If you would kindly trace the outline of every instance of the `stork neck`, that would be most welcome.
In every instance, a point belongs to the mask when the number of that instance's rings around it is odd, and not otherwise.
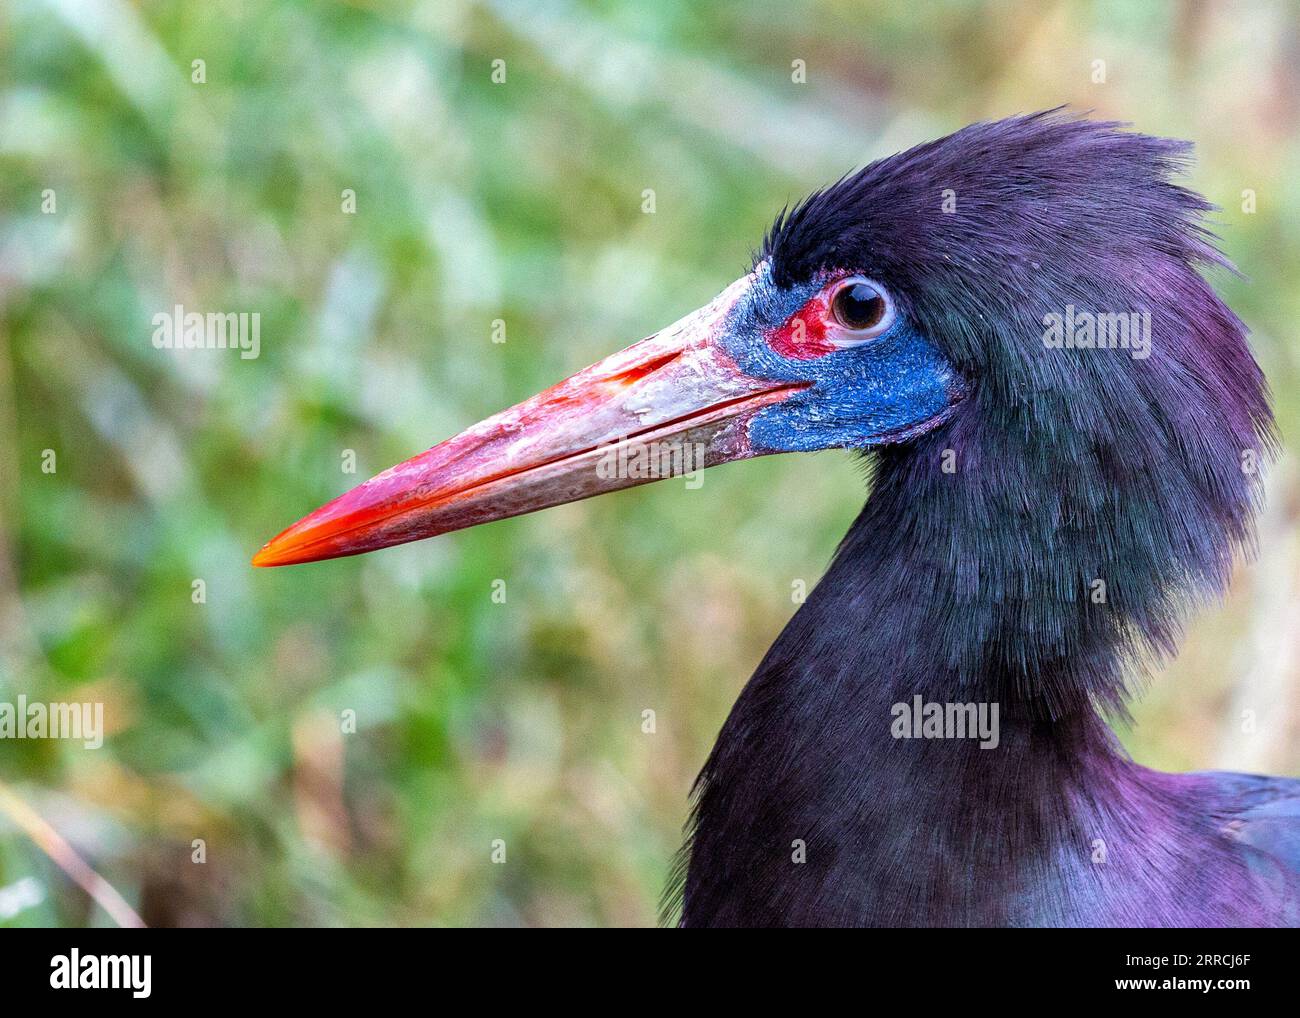
[[[1102,708],[1122,704],[1124,671],[1137,637],[1172,638],[1168,599],[1174,576],[1215,579],[1211,554],[1230,542],[1210,531],[1190,552],[1206,555],[1198,574],[1125,504],[1103,496],[1109,489],[1081,464],[1073,481],[1054,487],[1026,449],[995,462],[964,450],[993,448],[950,433],[882,454],[870,498],[824,577],[769,651],[738,700],[701,775],[685,890],[687,921],[781,923],[962,924],[1114,924],[1136,916],[1183,925],[1242,910],[1229,897],[1168,912],[1151,888],[1192,886],[1206,859],[1229,851],[1206,817],[1214,815],[1204,777],[1152,773],[1129,760],[1100,714]],[[1097,877],[1095,854],[1116,848],[1148,858],[1134,831],[1161,844],[1160,854],[1091,896]],[[1139,506],[1142,513],[1170,512],[1158,499]],[[1092,579],[1106,580],[1103,598],[1092,598]],[[942,468],[949,449],[957,452],[952,474]],[[792,853],[806,852],[806,867],[791,866]]]
[[[701,776],[685,901],[689,922],[907,925],[923,915],[931,925],[1044,922],[1050,901],[1016,899],[1007,889],[1033,886],[1029,871],[1049,853],[1084,850],[1097,823],[1088,810],[1096,795],[1117,806],[1142,801],[1136,772],[1091,704],[1053,713],[1035,692],[1012,680],[979,645],[957,648],[952,662],[936,665],[935,650],[947,655],[952,578],[938,572],[908,580],[913,557],[907,532],[871,533],[883,521],[867,507],[826,576],[778,639],[737,701]],[[983,874],[988,886],[969,887],[971,873]]]
[[[1142,469],[1117,463],[1120,452],[1097,448],[1091,454],[1041,448],[1006,423],[985,429],[968,424],[880,454],[871,497],[845,539],[823,586],[856,639],[875,656],[892,663],[890,682],[929,693],[965,693],[1015,705],[1025,714],[1052,719],[1098,708],[1120,710],[1130,692],[1127,681],[1153,660],[1173,653],[1189,603],[1225,585],[1235,539],[1223,509],[1199,501],[1177,462]]]

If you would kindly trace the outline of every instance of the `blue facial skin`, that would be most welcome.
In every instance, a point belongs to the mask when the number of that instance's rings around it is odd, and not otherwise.
[[[746,374],[767,379],[813,382],[813,386],[757,413],[748,425],[751,444],[757,452],[789,452],[839,448],[861,448],[906,440],[942,424],[965,393],[962,381],[940,351],[909,322],[901,307],[888,331],[859,345],[806,360],[783,357],[770,347],[766,335],[779,328],[821,290],[825,278],[785,290],[772,284],[766,265],[761,265],[751,290],[734,307],[722,346]]]

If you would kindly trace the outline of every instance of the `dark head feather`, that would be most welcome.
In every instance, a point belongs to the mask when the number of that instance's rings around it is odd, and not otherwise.
[[[927,666],[964,679],[981,673],[1063,710],[1080,695],[1115,705],[1122,694],[1124,661],[1172,648],[1189,597],[1223,590],[1236,549],[1249,543],[1260,467],[1272,439],[1272,420],[1264,381],[1245,341],[1245,328],[1197,271],[1201,264],[1227,265],[1202,221],[1212,205],[1170,179],[1185,166],[1191,146],[1049,111],[971,127],[875,163],[813,195],[777,220],[762,248],[778,284],[801,282],[824,268],[852,267],[885,284],[919,328],[943,349],[970,384],[971,396],[948,427],[913,444],[880,452],[874,494],[845,549],[860,541],[880,543],[880,526],[905,526],[913,554],[892,560],[907,574],[875,576],[912,602],[922,585],[934,608],[925,615]],[[1092,314],[1149,314],[1151,348],[1143,360],[1124,350],[1048,349],[1043,341],[1047,319],[1071,309]],[[937,468],[947,450],[956,472]]]

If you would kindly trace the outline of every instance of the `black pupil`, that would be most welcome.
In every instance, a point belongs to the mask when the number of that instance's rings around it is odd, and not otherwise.
[[[835,311],[840,323],[849,329],[860,330],[869,328],[880,322],[885,313],[885,301],[878,291],[864,283],[857,283],[840,289],[835,297]]]

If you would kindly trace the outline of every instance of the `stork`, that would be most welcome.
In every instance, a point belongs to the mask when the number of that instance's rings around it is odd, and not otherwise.
[[[1173,653],[1190,607],[1225,590],[1235,557],[1251,549],[1261,470],[1275,442],[1266,386],[1238,320],[1199,272],[1225,262],[1203,220],[1213,206],[1175,181],[1191,146],[1055,110],[976,125],[871,164],[781,212],[747,273],[699,311],[345,493],[291,526],[256,553],[255,566],[277,566],[363,553],[653,480],[653,472],[604,469],[610,449],[697,449],[702,467],[768,454],[846,448],[870,458],[871,494],[822,579],[776,640],[739,697],[696,783],[687,840],[665,898],[667,919],[685,926],[1244,926],[1300,923],[1300,780],[1215,772],[1161,774],[1130,759],[1108,727],[1149,669]]]

